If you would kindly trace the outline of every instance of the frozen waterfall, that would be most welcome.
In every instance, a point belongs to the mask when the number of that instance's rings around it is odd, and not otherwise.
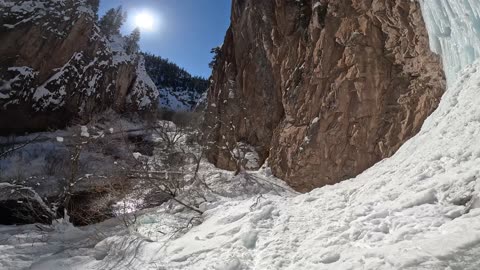
[[[442,56],[444,68],[447,77],[447,81],[450,86],[455,82],[458,75],[466,66],[473,63],[476,59],[480,57],[480,0],[421,0],[422,11],[427,28],[429,33],[431,49]]]

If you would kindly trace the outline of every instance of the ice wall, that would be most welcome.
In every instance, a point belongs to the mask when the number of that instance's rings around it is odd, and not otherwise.
[[[480,0],[420,0],[424,19],[429,33],[430,39],[431,49],[442,56],[443,62],[448,84],[451,85],[455,82],[458,74],[463,70],[465,66],[473,63],[476,59],[480,57]]]

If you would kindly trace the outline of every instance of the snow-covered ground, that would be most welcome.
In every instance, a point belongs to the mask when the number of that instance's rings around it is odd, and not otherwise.
[[[185,233],[219,210],[223,207],[242,200],[250,201],[252,209],[261,203],[265,196],[277,196],[285,198],[297,194],[277,179],[273,178],[268,168],[235,176],[230,172],[220,170],[207,163],[203,163],[199,178],[205,181],[201,183],[194,183],[185,189],[183,194],[177,197],[180,200],[196,199],[201,201],[199,208],[206,214],[200,215],[172,201],[157,208],[146,210],[136,214],[117,218],[95,225],[79,228],[75,228],[64,220],[55,221],[52,226],[38,225],[16,226],[0,226],[0,269],[146,269],[171,269],[162,260],[150,263],[150,258],[160,254],[169,247],[165,244],[178,240],[181,244],[191,240],[181,238]],[[126,220],[134,225],[128,228],[124,225]],[[201,196],[191,196],[200,191]],[[231,217],[231,222],[235,221],[238,217]]]
[[[18,147],[19,149],[0,159],[0,182],[9,182],[17,184],[24,184],[34,188],[43,196],[52,192],[58,178],[64,177],[64,166],[68,167],[70,153],[76,144],[86,144],[85,149],[80,156],[81,160],[80,173],[85,174],[86,178],[98,177],[118,171],[120,166],[124,166],[124,161],[131,157],[131,149],[127,148],[131,145],[112,145],[118,141],[123,141],[125,136],[129,130],[142,130],[143,126],[139,123],[132,122],[118,116],[109,110],[103,116],[99,116],[100,120],[96,123],[92,122],[90,126],[75,125],[64,130],[36,133],[24,136],[0,137],[0,146],[12,144],[10,147],[6,147],[5,150]],[[128,133],[132,135],[137,135],[142,133],[137,131]],[[4,149],[0,149],[1,154]]]
[[[186,226],[195,214],[173,203],[140,214],[134,227],[127,231],[118,220],[84,228],[63,230],[48,229],[40,230],[33,226],[0,228],[0,266],[4,269],[256,269],[480,269],[480,231],[480,105],[480,62],[466,69],[456,85],[447,91],[438,109],[426,122],[421,132],[407,143],[391,158],[384,160],[356,178],[300,195],[284,192],[265,194],[260,196],[238,189],[250,184],[234,185],[239,179],[211,168],[204,169],[210,182],[223,183],[224,187],[212,193],[215,197],[204,204],[205,213],[200,217],[201,223],[195,226]],[[275,180],[268,174],[268,168],[256,173],[264,183]],[[189,228],[176,233],[175,227],[182,224]],[[221,192],[231,185],[230,192]]]
[[[281,183],[270,175],[268,168],[235,177],[205,164],[201,171],[208,187],[203,190],[204,202],[200,204],[204,214],[199,215],[173,202],[138,214],[135,224],[127,230],[118,219],[83,228],[73,228],[63,223],[50,227],[23,226],[17,227],[0,227],[0,269],[212,269],[231,270],[254,269],[470,269],[480,269],[480,131],[480,64],[478,60],[458,75],[445,94],[438,109],[428,118],[419,134],[407,142],[394,156],[379,163],[354,179],[299,195],[280,187]],[[466,11],[476,10],[480,2],[460,1]],[[192,185],[180,197],[192,193],[197,186]],[[444,21],[458,18],[445,16]],[[433,21],[426,19],[430,29]],[[445,66],[454,65],[446,61]],[[444,62],[450,58],[444,55]]]

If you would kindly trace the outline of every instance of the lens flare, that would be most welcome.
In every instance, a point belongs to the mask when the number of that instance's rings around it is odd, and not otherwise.
[[[155,21],[153,15],[150,13],[145,11],[140,13],[135,16],[135,22],[136,26],[143,30],[147,30],[150,31],[154,29],[154,23]]]

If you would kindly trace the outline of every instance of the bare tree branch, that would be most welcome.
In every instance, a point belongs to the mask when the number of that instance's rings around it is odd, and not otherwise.
[[[1,159],[6,156],[10,154],[27,146],[30,144],[35,142],[40,136],[40,134],[33,139],[28,141],[17,147],[15,147],[11,149],[6,151],[7,152],[0,153],[0,159]]]

